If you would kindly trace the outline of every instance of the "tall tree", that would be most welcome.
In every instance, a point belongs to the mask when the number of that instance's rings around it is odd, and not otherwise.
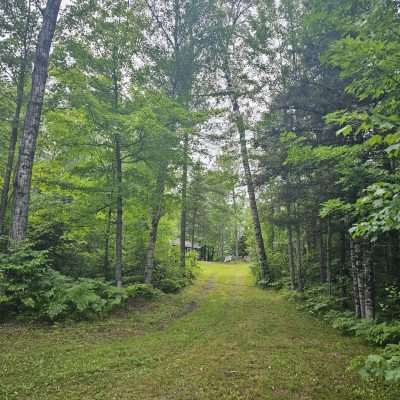
[[[31,71],[30,64],[30,60],[33,49],[32,46],[32,40],[35,30],[37,22],[37,14],[31,1],[21,0],[14,2],[6,1],[2,6],[1,14],[4,21],[1,30],[3,39],[0,43],[1,53],[0,63],[3,64],[4,68],[9,74],[16,89],[15,102],[15,108],[11,123],[11,127],[8,145],[8,155],[3,177],[3,184],[1,192],[0,205],[0,236],[5,235],[6,221],[6,215],[8,204],[10,185],[13,169],[22,109],[24,101],[25,86],[27,78]]]
[[[129,149],[124,141],[123,126],[124,114],[129,113],[124,107],[126,106],[127,94],[124,90],[124,86],[130,84],[135,75],[134,60],[138,53],[142,37],[141,29],[142,19],[140,4],[135,8],[125,1],[106,1],[98,2],[94,9],[92,1],[81,2],[70,9],[66,22],[69,27],[69,34],[67,46],[82,68],[86,68],[95,74],[94,82],[105,113],[101,118],[102,122],[107,126],[108,134],[113,147],[113,160],[112,164],[113,178],[113,194],[112,199],[115,203],[113,207],[115,211],[115,279],[117,286],[122,286],[123,256],[123,249],[124,169],[124,149]],[[92,48],[87,43],[96,44]]]
[[[246,31],[250,30],[251,14],[251,10],[255,10],[256,3],[252,1],[243,2],[239,0],[231,2],[223,2],[220,7],[221,12],[219,18],[220,22],[219,41],[216,57],[217,63],[226,83],[226,93],[230,101],[232,110],[231,115],[234,123],[239,134],[239,146],[249,200],[253,223],[258,261],[261,271],[263,281],[269,281],[271,278],[263,237],[256,197],[254,182],[251,170],[246,133],[246,125],[240,103],[240,96],[248,96],[257,89],[245,71],[248,66],[243,64],[248,52],[248,43]]]
[[[61,0],[48,0],[46,7],[42,10],[43,16],[42,26],[38,37],[32,77],[32,84],[29,103],[27,108],[17,165],[14,186],[14,194],[12,210],[12,224],[10,234],[11,241],[19,242],[25,239],[28,225],[30,192],[31,186],[32,172],[40,123],[43,102],[48,73],[49,58],[51,46],[57,22]]]
[[[145,0],[153,22],[153,29],[158,40],[152,44],[160,50],[156,54],[163,54],[160,60],[158,56],[158,61],[163,70],[163,74],[168,80],[168,93],[179,102],[187,107],[193,106],[192,98],[194,83],[202,68],[205,54],[209,46],[211,33],[209,27],[210,15],[214,11],[213,3],[206,0],[170,0],[166,1],[152,0]],[[190,127],[186,126],[183,130],[182,145],[183,150],[182,165],[181,196],[180,243],[180,265],[183,270],[185,266],[185,245],[187,237],[187,218],[188,214],[187,205],[188,174],[190,158]]]

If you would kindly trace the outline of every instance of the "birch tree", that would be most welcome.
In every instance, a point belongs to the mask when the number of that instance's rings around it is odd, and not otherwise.
[[[36,144],[39,131],[42,108],[48,74],[48,70],[50,51],[57,22],[61,0],[48,0],[46,6],[42,11],[43,16],[41,29],[37,41],[30,97],[25,117],[24,125],[17,164],[14,186],[14,194],[12,210],[12,222],[10,234],[11,241],[19,242],[25,239],[28,225],[30,191],[31,187],[32,171],[36,148]]]
[[[8,144],[8,154],[3,176],[3,185],[1,190],[0,207],[0,237],[6,233],[6,214],[8,205],[10,186],[14,165],[19,129],[20,131],[21,115],[24,101],[27,79],[31,73],[31,69],[30,65],[33,51],[33,37],[37,28],[38,13],[35,6],[31,0],[20,0],[15,2],[5,1],[1,7],[0,12],[3,22],[0,31],[3,38],[0,42],[1,55],[0,60],[0,68],[1,74],[5,76],[15,88],[15,108],[11,122],[11,126]]]

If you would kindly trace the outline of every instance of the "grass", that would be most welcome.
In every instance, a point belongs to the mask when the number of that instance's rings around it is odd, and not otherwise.
[[[345,369],[352,357],[370,352],[358,339],[342,337],[332,329],[300,312],[277,292],[260,290],[252,286],[252,281],[247,264],[226,265],[211,263],[203,265],[199,279],[194,286],[177,295],[169,295],[147,305],[139,306],[101,321],[49,327],[28,326],[23,324],[6,325],[0,328],[0,400],[41,399],[92,400],[96,399],[223,400],[228,399],[335,400],[339,399],[388,400],[399,399],[395,387],[366,385]]]

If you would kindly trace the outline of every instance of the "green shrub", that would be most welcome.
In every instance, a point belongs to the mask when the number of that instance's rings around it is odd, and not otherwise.
[[[305,295],[304,305],[304,309],[313,315],[321,316],[327,313],[328,311],[337,309],[341,308],[338,299],[332,296],[327,295],[322,293],[314,293],[306,292]]]
[[[22,244],[17,250],[10,254],[0,254],[0,309],[3,315],[15,313],[35,313],[36,310],[42,307],[43,300],[43,294],[48,288],[49,273],[46,265],[47,261],[47,253],[44,251],[35,251],[27,244]]]
[[[351,312],[344,312],[337,310],[330,310],[326,312],[322,317],[323,320],[331,324],[338,318],[342,317],[344,315],[353,316],[353,313]]]
[[[133,285],[136,284],[140,283],[144,283],[144,274],[139,274],[141,275],[128,275],[123,277],[123,282],[125,286]]]
[[[400,345],[389,345],[379,354],[372,354],[367,356],[366,358],[358,357],[354,359],[350,368],[358,370],[361,376],[365,380],[372,380],[370,379],[383,380],[389,382],[400,382]]]
[[[396,286],[392,285],[385,288],[384,290],[385,292],[383,297],[382,295],[382,301],[377,305],[380,309],[379,313],[381,318],[387,320],[391,320],[400,319],[400,288]]]
[[[305,301],[306,296],[304,292],[300,292],[291,290],[292,291],[287,291],[284,295],[284,297],[288,300],[292,302],[301,303]]]
[[[179,265],[179,260],[175,260],[175,258],[171,258],[171,263],[167,266],[163,264],[156,264],[153,274],[153,285],[165,293],[176,293],[186,286],[190,284],[195,280],[197,271],[199,267],[198,264],[198,255],[196,251],[191,251],[186,254],[186,264],[185,271],[182,271]]]
[[[285,277],[283,277],[279,279],[273,281],[268,284],[268,287],[277,290],[281,290],[285,288],[289,288],[291,287],[291,283],[289,278]],[[260,282],[259,283],[260,285]]]
[[[161,294],[160,290],[157,289],[150,285],[146,284],[137,284],[128,286],[124,289],[128,298],[136,298],[153,299],[159,297]]]
[[[387,322],[377,324],[373,324],[365,333],[367,339],[370,343],[381,346],[388,344],[400,344],[400,320],[392,323],[385,323]]]
[[[79,320],[100,317],[111,311],[116,307],[123,305],[128,297],[124,290],[113,286],[103,281],[91,279],[80,279],[75,281],[56,272],[52,271],[50,275],[50,281],[51,287],[44,295],[47,301],[43,302],[43,307],[38,312],[38,316],[43,319],[48,319],[52,321],[58,320],[69,319]]]
[[[334,318],[330,321],[333,328],[337,329],[342,332],[341,333],[345,335],[352,336],[356,335],[357,328],[358,324],[359,321],[355,318],[353,314],[345,313],[341,313],[343,314],[339,314],[336,318]]]
[[[182,280],[180,281],[174,279],[166,278],[158,282],[156,287],[165,293],[176,293],[181,290],[184,286]]]
[[[63,275],[47,266],[46,252],[32,250],[30,246],[24,244],[10,254],[1,254],[0,259],[0,310],[3,315],[27,316],[32,318],[50,321],[57,321],[67,319],[79,320],[100,317],[125,303],[128,298],[137,297],[142,297],[147,299],[156,297],[160,292],[149,285],[141,284],[132,285],[125,288],[117,288],[102,280],[81,278],[77,280]]]

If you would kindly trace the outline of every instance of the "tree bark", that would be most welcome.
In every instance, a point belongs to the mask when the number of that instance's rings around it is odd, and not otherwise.
[[[185,132],[184,137],[184,159],[182,175],[182,182],[181,205],[181,215],[180,238],[180,267],[183,271],[185,269],[186,251],[186,237],[187,215],[187,191],[188,169],[188,162],[189,140],[189,136],[187,132]]]
[[[191,240],[192,249],[194,248],[195,240],[196,227],[197,213],[197,209],[196,207],[193,211],[192,227]]]
[[[121,146],[121,138],[118,132],[115,136],[115,154],[116,176],[116,230],[115,253],[116,262],[115,265],[115,278],[117,287],[122,287],[123,251],[122,252],[123,242],[123,209],[122,186],[122,169]]]
[[[372,250],[370,242],[366,239],[363,244],[363,257],[362,264],[364,279],[364,294],[365,310],[364,314],[365,318],[369,320],[373,320],[375,316],[374,291],[374,276],[372,260]]]
[[[297,273],[298,291],[302,292],[303,290],[304,292],[304,287],[303,266],[303,258],[302,249],[301,236],[300,227],[298,224],[296,227],[296,242],[297,264]]]
[[[360,289],[358,286],[358,265],[360,254],[359,244],[352,239],[350,239],[350,248],[351,270],[351,274],[353,282],[353,291],[354,311],[357,318],[361,318],[361,312],[360,293]]]
[[[342,227],[341,236],[341,241],[340,274],[341,278],[340,285],[340,291],[342,299],[342,306],[345,307],[346,303],[347,286],[345,277],[348,275],[347,270],[348,272],[347,265],[348,261],[347,260],[347,227]]]
[[[32,79],[32,85],[30,97],[25,117],[23,132],[19,153],[14,184],[14,196],[12,210],[12,222],[10,234],[11,241],[15,242],[19,242],[25,239],[28,225],[30,193],[34,158],[42,111],[43,102],[48,73],[48,68],[51,45],[53,39],[60,7],[61,0],[48,0],[47,5],[43,13],[43,22],[39,35],[36,49]]]
[[[361,250],[359,241],[356,239],[351,239],[350,245],[351,255],[351,268],[353,284],[353,298],[354,302],[355,314],[357,318],[363,318],[363,306],[360,295],[362,289],[360,286],[360,281],[359,276],[360,270],[360,266]]]
[[[20,117],[24,98],[24,92],[28,66],[28,61],[30,42],[30,37],[29,33],[31,26],[31,1],[29,0],[24,33],[23,34],[22,53],[22,57],[17,77],[17,91],[15,103],[15,110],[10,133],[8,155],[3,178],[3,184],[0,201],[0,236],[5,235],[5,219],[8,205],[9,191],[14,164],[15,154],[18,137],[20,121]]]
[[[297,285],[296,284],[296,273],[294,259],[294,255],[293,234],[293,229],[291,224],[289,224],[287,230],[288,228],[288,250],[289,266],[291,282],[291,286],[292,290],[296,290]]]
[[[145,283],[151,284],[152,280],[152,276],[154,268],[154,258],[157,239],[158,228],[162,213],[163,193],[164,195],[165,185],[166,166],[163,162],[158,173],[156,188],[156,204],[153,208],[149,239],[147,248],[145,270]]]
[[[15,153],[18,136],[20,117],[23,102],[25,81],[26,75],[26,58],[24,61],[24,65],[21,65],[21,70],[19,74],[17,86],[16,106],[14,116],[13,115],[12,128],[10,134],[8,156],[3,179],[3,185],[1,193],[0,206],[0,236],[5,235],[5,220],[8,203],[8,199],[11,179],[14,163]]]
[[[319,218],[318,226],[319,240],[318,244],[319,244],[318,248],[319,254],[320,279],[320,283],[325,283],[327,280],[327,268],[325,256],[325,246],[324,239],[323,226],[323,222]]]
[[[234,212],[234,238],[235,242],[234,253],[236,259],[240,258],[239,257],[239,230],[238,226],[237,209],[236,194],[235,189],[234,187],[232,193],[232,197]]]
[[[260,220],[259,217],[254,185],[249,160],[246,137],[246,131],[237,96],[233,84],[228,65],[226,63],[225,68],[225,77],[230,94],[231,92],[230,98],[231,102],[236,126],[239,132],[240,146],[242,162],[245,174],[245,178],[249,199],[250,207],[252,215],[255,236],[257,255],[263,281],[271,281],[271,276],[270,271],[265,250]]]
[[[221,230],[221,237],[220,235],[221,245],[220,247],[221,251],[221,260],[224,261],[225,245],[224,247],[225,241],[225,227],[224,220],[222,221]]]
[[[329,217],[328,219],[326,247],[326,278],[328,285],[328,291],[329,295],[332,295],[332,272],[331,251],[332,241],[331,222]]]
[[[109,269],[110,271],[109,248],[110,239],[112,216],[112,207],[110,204],[108,211],[107,219],[106,224],[105,235],[104,254],[103,271],[104,277],[107,281],[110,277]]]

